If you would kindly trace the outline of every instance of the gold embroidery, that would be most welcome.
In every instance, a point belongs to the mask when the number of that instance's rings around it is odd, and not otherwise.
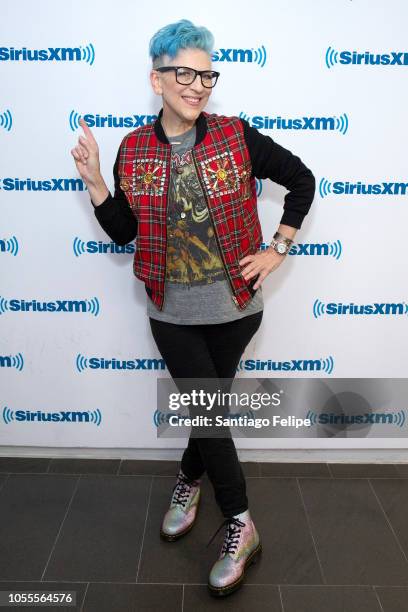
[[[242,187],[242,195],[243,199],[248,199],[252,196],[251,191],[250,177],[251,179],[249,168],[247,165],[242,171],[239,176],[239,180],[241,181]]]
[[[213,195],[216,193],[219,195],[234,193],[238,188],[239,174],[237,166],[233,157],[229,152],[214,156],[200,163],[204,174],[204,181],[209,195]]]
[[[125,191],[132,190],[132,195],[163,195],[164,191],[164,186],[166,178],[166,168],[167,162],[156,158],[145,158],[141,159],[134,159],[133,164],[132,176],[129,177],[130,181],[122,178],[121,185]]]
[[[155,165],[151,162],[146,163],[137,163],[135,172],[136,186],[142,188],[143,184],[147,188],[152,188],[156,192],[160,189],[161,185],[162,171],[162,165],[160,164]]]

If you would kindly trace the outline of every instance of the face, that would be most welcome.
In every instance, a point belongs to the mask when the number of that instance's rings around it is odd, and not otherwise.
[[[163,73],[155,72],[152,69],[150,76],[153,89],[156,94],[162,95],[163,105],[163,113],[169,121],[176,121],[188,124],[194,123],[205,106],[213,89],[202,86],[200,75],[197,75],[195,81],[189,85],[184,85],[177,83],[175,71],[170,71]],[[212,70],[211,60],[211,56],[203,50],[197,49],[181,49],[174,59],[164,56],[163,66],[184,66],[200,70]]]

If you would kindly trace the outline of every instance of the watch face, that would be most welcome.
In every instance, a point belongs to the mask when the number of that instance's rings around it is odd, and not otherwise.
[[[277,245],[277,249],[280,254],[284,254],[286,251],[286,246],[284,244],[280,243]]]

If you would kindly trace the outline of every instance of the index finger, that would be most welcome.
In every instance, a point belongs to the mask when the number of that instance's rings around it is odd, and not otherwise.
[[[82,117],[80,120],[79,118],[79,123],[83,129],[86,137],[96,143],[96,141],[92,133],[92,132]]]

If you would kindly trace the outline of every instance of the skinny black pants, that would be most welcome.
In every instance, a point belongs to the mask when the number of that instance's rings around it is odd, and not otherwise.
[[[246,347],[261,324],[263,311],[224,323],[191,325],[174,324],[149,318],[152,335],[173,379],[186,378],[230,379],[232,385],[239,361]],[[216,501],[225,518],[231,517],[248,509],[248,501],[246,493],[246,482],[233,440],[231,436],[222,438],[194,437],[190,436],[188,444],[182,457],[181,468],[185,475],[192,479],[199,478],[206,472],[213,487]]]

